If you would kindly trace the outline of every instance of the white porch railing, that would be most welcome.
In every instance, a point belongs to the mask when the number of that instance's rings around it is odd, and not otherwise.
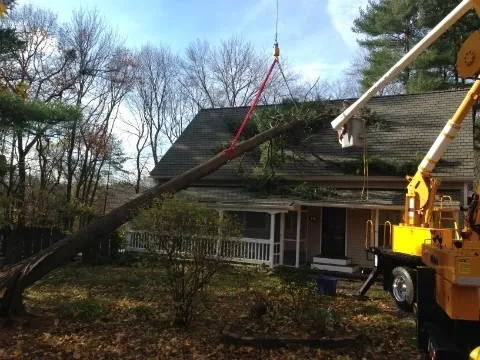
[[[216,255],[219,251],[225,259],[236,262],[241,262],[253,264],[265,264],[270,265],[270,257],[271,245],[270,240],[243,238],[239,239],[222,241],[218,246],[212,247],[211,251],[212,255]],[[127,233],[126,246],[126,251],[143,252],[149,252],[142,244],[149,239],[152,235],[142,231],[131,231]]]

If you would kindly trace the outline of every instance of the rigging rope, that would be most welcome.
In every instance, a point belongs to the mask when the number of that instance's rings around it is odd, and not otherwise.
[[[282,76],[289,92],[290,96],[291,97],[293,101],[295,106],[296,106],[294,97],[293,96],[292,92],[288,84],[288,82],[282,68],[280,64],[280,62],[278,62],[278,66],[280,70]]]
[[[368,182],[369,178],[368,169],[368,162],[367,141],[366,120],[362,118],[362,132],[364,137],[363,156],[364,173],[363,186],[361,196],[361,200],[366,202],[369,198],[369,187]],[[365,194],[365,189],[366,191],[366,197]]]
[[[248,122],[249,119],[256,105],[257,104],[262,93],[271,74],[272,73],[276,63],[278,63],[278,59],[276,55],[275,58],[270,67],[265,78],[264,79],[256,96],[245,117],[241,124],[241,125],[236,134],[229,148],[223,151],[231,157],[231,153]]]
[[[264,90],[268,80],[273,72],[274,68],[277,62],[288,89],[291,95],[291,92],[280,64],[278,59],[279,55],[278,38],[278,0],[277,1],[276,27],[275,33],[274,54],[274,60],[271,65],[262,83],[256,96],[238,130],[229,148],[225,149],[222,153],[227,153],[230,159],[232,159],[232,155],[231,153],[239,139],[249,120],[260,98],[260,97]]]

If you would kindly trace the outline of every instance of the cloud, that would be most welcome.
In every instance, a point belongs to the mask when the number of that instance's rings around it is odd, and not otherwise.
[[[361,0],[357,1],[347,0],[328,0],[327,11],[336,30],[338,31],[346,45],[353,50],[357,48],[356,40],[360,36],[351,30],[353,23],[359,12],[359,8],[365,8],[368,3],[368,0]]]
[[[348,67],[349,63],[348,61],[337,63],[333,63],[320,60],[321,61],[312,62],[294,66],[294,70],[300,73],[305,80],[311,82],[315,81],[318,77],[325,80],[339,77],[345,69]]]

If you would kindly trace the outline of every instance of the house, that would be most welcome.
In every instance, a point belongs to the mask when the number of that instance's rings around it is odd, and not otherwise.
[[[363,163],[364,149],[341,148],[336,133],[327,122],[310,137],[307,144],[294,145],[298,160],[288,162],[276,168],[276,174],[293,186],[304,184],[319,189],[320,195],[315,197],[302,197],[300,193],[268,194],[245,189],[244,176],[256,166],[255,154],[236,159],[180,193],[193,197],[218,209],[220,215],[227,213],[236,214],[245,223],[244,238],[235,258],[241,261],[266,264],[272,267],[282,265],[298,267],[307,264],[322,269],[352,273],[374,267],[374,259],[364,252],[367,220],[372,220],[375,244],[383,244],[385,237],[389,238],[389,229],[384,222],[399,223],[403,214],[407,182],[403,168],[414,174],[418,165],[459,105],[466,94],[466,89],[418,94],[373,97],[366,106],[383,121],[366,128],[366,144],[369,174],[365,177]],[[220,142],[231,142],[233,135],[225,119],[242,118],[247,113],[248,107],[202,109],[152,171],[151,176],[160,184],[214,156],[218,151],[214,145]],[[469,113],[457,138],[452,142],[432,174],[442,180],[439,193],[450,196],[452,203],[442,202],[442,206],[458,207],[467,204],[467,194],[474,180],[473,120]],[[461,213],[455,212],[458,221],[462,220]]]

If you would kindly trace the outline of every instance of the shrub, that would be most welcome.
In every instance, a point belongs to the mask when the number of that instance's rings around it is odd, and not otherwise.
[[[83,322],[93,322],[96,320],[101,320],[111,313],[110,308],[106,305],[96,301],[89,299],[82,299],[70,303],[67,313],[77,319]]]
[[[173,311],[176,324],[187,326],[199,312],[208,299],[206,291],[214,276],[222,268],[227,265],[225,261],[231,259],[231,249],[236,237],[241,236],[240,227],[227,217],[220,218],[218,212],[209,206],[175,196],[169,196],[161,200],[156,200],[151,208],[144,210],[133,221],[133,226],[150,234],[145,241],[143,245],[156,260],[158,265],[164,269],[160,281],[164,282],[173,301]]]

